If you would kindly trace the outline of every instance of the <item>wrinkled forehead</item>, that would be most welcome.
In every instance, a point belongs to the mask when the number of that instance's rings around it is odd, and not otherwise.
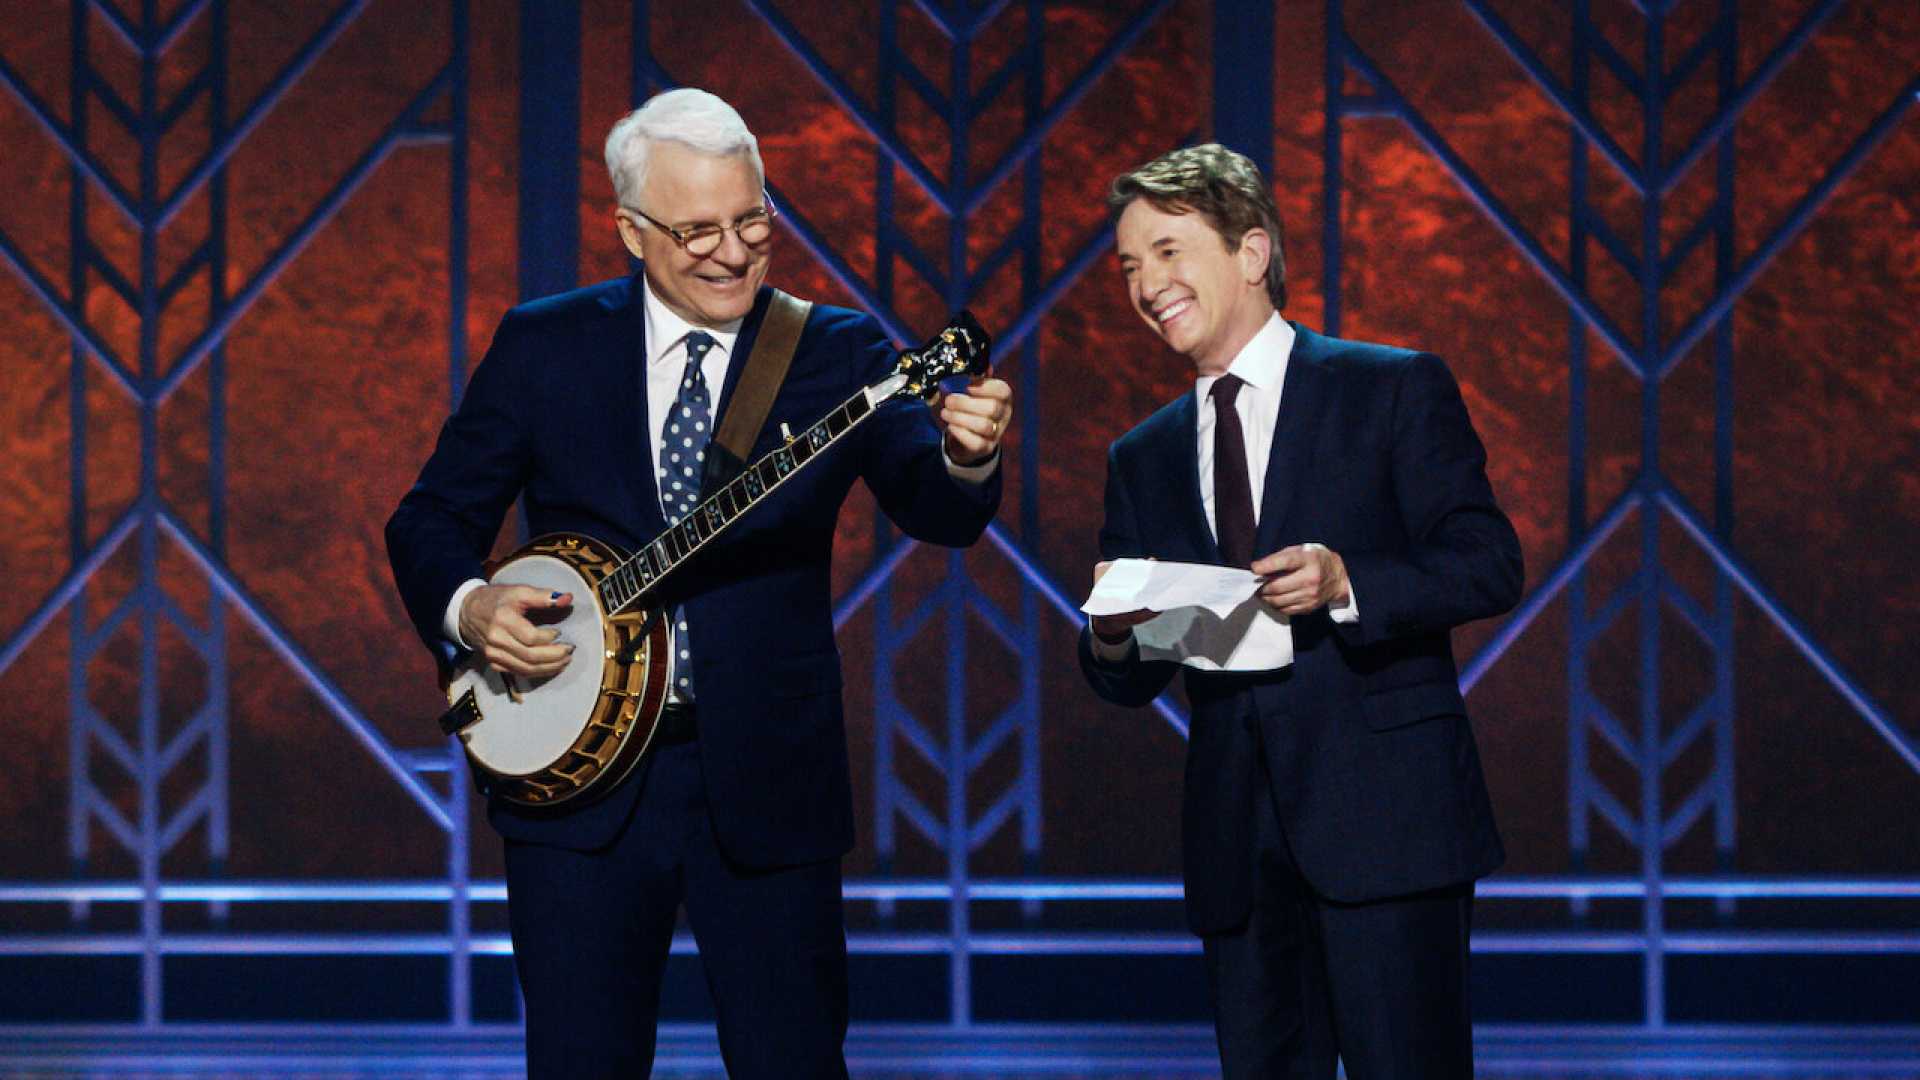
[[[649,212],[676,214],[720,212],[724,218],[762,204],[764,180],[747,153],[712,154],[676,142],[662,141],[653,146],[645,181],[645,195],[656,209]]]
[[[1193,243],[1198,238],[1220,235],[1213,223],[1205,213],[1185,204],[1171,201],[1160,202],[1141,196],[1126,204],[1116,225],[1116,249],[1121,258],[1136,258],[1164,243]]]

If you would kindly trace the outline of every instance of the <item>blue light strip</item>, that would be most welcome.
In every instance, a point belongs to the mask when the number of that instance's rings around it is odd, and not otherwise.
[[[911,329],[892,307],[891,301],[869,286],[814,228],[796,204],[788,198],[777,184],[769,181],[767,188],[781,209],[778,221],[865,310],[874,317],[897,346],[904,347],[914,342]]]
[[[86,372],[87,356],[79,333],[72,333],[69,348],[69,484],[68,525],[70,558],[76,569],[68,622],[69,659],[67,677],[69,732],[68,854],[73,873],[82,873],[91,848],[94,798],[91,774],[94,727],[102,728],[88,695],[85,667],[72,658],[83,656],[88,622],[88,600],[84,586],[92,576],[78,577],[79,567],[87,560],[89,501],[86,469],[89,419]],[[69,103],[74,135],[83,143],[88,133],[87,97],[81,73],[86,69],[89,19],[82,3],[69,3]],[[69,296],[84,297],[89,276],[87,262],[80,256],[88,210],[88,190],[80,165],[69,165]],[[70,917],[76,924],[86,919],[91,911],[81,903],[69,907]],[[130,509],[123,521],[130,526],[135,519]],[[49,292],[42,294],[43,303],[54,300]],[[23,261],[15,269],[27,270]]]
[[[1644,1016],[1647,1027],[1657,1029],[1666,1025],[1666,958],[1669,947],[1666,931],[1666,911],[1661,892],[1665,867],[1662,839],[1665,794],[1659,753],[1664,718],[1661,711],[1661,621],[1654,574],[1660,563],[1659,515],[1648,513],[1640,517],[1640,575],[1644,599],[1639,603],[1637,704],[1639,737],[1632,758],[1640,790],[1636,830],[1629,840],[1638,851],[1646,893],[1641,902],[1641,919],[1645,935],[1642,970]],[[1664,73],[1664,16],[1655,14],[1646,19],[1643,71],[1648,84],[1641,109],[1642,163],[1649,172],[1659,172],[1664,145],[1665,93],[1660,81]],[[1638,276],[1642,351],[1654,355],[1660,344],[1660,301],[1664,282],[1658,271],[1663,207],[1657,199],[1646,199],[1641,206],[1641,254]],[[1660,470],[1660,384],[1643,376],[1640,389],[1641,482],[1654,487]],[[1643,357],[1637,365],[1643,373],[1648,365]]]
[[[1895,128],[1920,96],[1920,74],[1903,87],[1848,150],[1828,170],[1787,215],[1782,222],[1717,293],[1711,303],[1688,323],[1660,355],[1655,377],[1664,378],[1705,335],[1725,319],[1735,303],[1758,278],[1761,272],[1799,233],[1837,188]]]
[[[344,727],[367,749],[372,757],[426,813],[438,828],[451,831],[453,823],[435,791],[407,769],[397,752],[345,693],[310,659],[266,609],[192,533],[165,508],[156,511],[157,520],[180,549],[196,562],[216,590],[224,595],[246,617],[270,648],[279,655]]]
[[[231,303],[224,288],[224,158],[312,61],[298,56],[229,132],[223,124],[225,0],[195,0],[177,9],[163,26],[149,3],[138,28],[102,0],[75,0],[73,92],[78,100],[89,96],[138,137],[142,147],[140,196],[116,207],[143,229],[141,279],[135,284],[94,249],[83,234],[89,168],[98,166],[70,144],[85,144],[86,108],[74,107],[71,130],[47,128],[69,155],[76,239],[69,296],[83,296],[88,275],[124,296],[142,315],[139,374],[133,374],[93,338],[77,308],[69,308],[1,235],[0,253],[73,337],[73,513],[70,514],[74,570],[0,650],[0,670],[6,670],[56,613],[71,605],[75,661],[70,682],[76,779],[70,830],[77,873],[86,855],[86,833],[93,821],[139,857],[140,878],[130,881],[0,885],[0,903],[66,903],[82,917],[94,903],[141,905],[138,933],[0,937],[0,953],[138,955],[143,960],[143,1021],[155,1038],[176,1025],[162,1024],[158,956],[202,950],[220,954],[393,953],[448,955],[452,1030],[501,1031],[471,1022],[470,956],[510,952],[503,934],[473,935],[469,907],[473,903],[500,904],[505,887],[497,881],[474,881],[465,862],[468,827],[463,772],[453,745],[399,750],[381,741],[368,748],[442,818],[450,836],[445,882],[163,882],[157,860],[200,820],[208,820],[214,874],[225,851],[224,825],[215,841],[212,818],[224,810],[225,769],[211,764],[206,786],[162,806],[158,784],[175,766],[225,734],[225,699],[221,605],[232,602],[257,622],[265,610],[250,601],[224,565],[224,336],[299,245],[285,247]],[[1787,222],[1736,272],[1731,259],[1731,125],[1758,88],[1834,6],[1830,3],[1802,21],[1801,26],[1732,97],[1723,84],[1719,114],[1682,159],[1662,174],[1662,193],[1711,144],[1717,148],[1722,193],[1707,214],[1662,258],[1646,226],[1658,224],[1660,207],[1648,206],[1637,256],[1588,212],[1577,208],[1571,225],[1575,238],[1590,236],[1641,278],[1643,313],[1664,279],[1711,232],[1716,239],[1716,300],[1664,349],[1649,330],[1632,358],[1662,376],[1706,332],[1716,334],[1716,493],[1711,531],[1661,473],[1649,450],[1641,477],[1603,518],[1603,529],[1573,533],[1580,545],[1465,670],[1462,684],[1471,685],[1513,642],[1557,590],[1566,589],[1584,612],[1582,566],[1627,513],[1642,508],[1642,541],[1658,522],[1643,504],[1658,504],[1710,553],[1718,570],[1712,610],[1676,590],[1666,574],[1649,562],[1601,614],[1599,627],[1638,597],[1668,599],[1695,630],[1713,641],[1719,687],[1677,731],[1650,743],[1643,714],[1637,739],[1608,721],[1588,687],[1570,687],[1576,715],[1591,707],[1598,730],[1653,777],[1712,723],[1724,725],[1730,715],[1731,591],[1736,584],[1846,693],[1853,685],[1745,569],[1731,550],[1730,373],[1724,364],[1731,351],[1730,306],[1870,150],[1895,129],[1920,87],[1917,78],[1788,216]],[[1023,850],[1037,855],[1037,756],[1023,764],[1023,777],[972,818],[963,782],[945,792],[947,813],[939,819],[900,788],[907,801],[900,810],[949,855],[945,879],[848,881],[847,898],[887,909],[899,903],[948,903],[952,910],[944,932],[854,934],[853,952],[878,955],[950,955],[956,1005],[953,1022],[928,1031],[991,1031],[991,1025],[974,1025],[969,1009],[971,955],[1192,954],[1197,942],[1171,930],[1140,934],[1010,932],[970,934],[968,904],[953,901],[1024,904],[1065,901],[1178,903],[1181,891],[1176,881],[1072,881],[1030,877],[974,880],[966,855],[1020,812],[1036,830]],[[910,743],[963,779],[1014,725],[1028,724],[1022,704],[1037,696],[1033,651],[1017,647],[1037,637],[1033,616],[1043,598],[1074,625],[1081,621],[1072,601],[1025,550],[996,523],[989,536],[1022,576],[1019,619],[988,602],[958,555],[950,555],[937,606],[944,605],[948,651],[947,740],[935,743],[892,698],[890,681],[875,697],[904,720]],[[943,101],[956,148],[954,177],[942,189],[961,207],[961,219],[977,208],[1004,177],[1021,170],[1028,181],[1024,221],[983,265],[967,273],[967,221],[956,219],[947,238],[950,270],[935,281],[952,301],[964,303],[1014,254],[1022,255],[1022,314],[1000,343],[1006,353],[1022,351],[1022,392],[1037,403],[1039,318],[1111,242],[1102,228],[1069,260],[1066,269],[1047,285],[1039,284],[1037,167],[1047,128],[1073,106],[1065,96],[1050,109],[1032,98],[1035,71],[1026,71],[1030,95],[1025,138],[982,185],[968,185],[965,170],[971,123],[994,95],[968,94],[968,50],[965,48],[1007,0],[966,21],[957,5],[936,21],[960,43],[953,66],[954,92],[934,95]],[[1640,902],[1656,912],[1668,900],[1920,899],[1920,880],[1849,878],[1667,878],[1652,854],[1655,871],[1635,878],[1496,878],[1482,883],[1478,896],[1506,901],[1619,899]],[[1665,933],[1657,915],[1635,933],[1560,932],[1482,933],[1476,952],[1611,952],[1645,955],[1920,952],[1920,934],[1717,931]],[[216,905],[216,911],[233,902],[428,902],[449,904],[445,934],[287,935],[262,939],[217,933],[169,936],[158,919],[167,902]],[[85,510],[84,365],[90,359],[139,404],[142,414],[142,495],[97,544],[88,544]],[[153,420],[168,395],[204,360],[210,366],[212,521],[203,544],[161,501],[152,472],[158,456]],[[422,126],[423,109],[401,116],[380,152],[426,141],[454,146],[453,296],[449,380],[454,394],[464,379],[465,0],[454,0],[455,58],[417,102],[429,104],[448,92],[454,118],[446,126]],[[951,669],[964,661],[967,610],[979,610],[992,630],[1021,654],[1023,698],[980,739],[968,742],[965,689]],[[85,702],[85,659],[107,645],[120,621],[140,615],[142,666],[141,734],[136,747]],[[1716,773],[1673,809],[1659,806],[1651,819],[1643,802],[1634,814],[1600,788],[1595,810],[1641,844],[1644,857],[1656,821],[1660,843],[1680,835],[1712,808],[1723,860],[1731,851],[1731,756],[1728,742],[1716,742]],[[1329,35],[1329,330],[1338,329],[1338,116],[1366,112],[1398,118],[1420,133],[1420,116],[1382,78],[1372,99],[1351,99],[1337,92],[1335,64],[1350,50],[1364,76],[1364,60],[1343,34]],[[187,641],[209,664],[210,700],[170,739],[162,741],[157,726],[154,636],[163,620],[181,627]],[[205,92],[214,97],[214,150],[163,205],[154,164],[161,137]],[[156,317],[203,268],[212,278],[209,320],[213,324],[171,371],[157,365]],[[141,54],[142,90],[136,110],[85,66],[85,24],[89,10]],[[210,626],[196,626],[159,590],[157,540],[164,533],[198,561],[212,583]],[[203,184],[212,194],[211,238],[162,282],[149,243],[188,197]],[[154,75],[159,55],[210,9],[216,25],[210,66],[163,104]],[[86,583],[140,526],[141,584],[98,626],[87,626]],[[893,626],[886,601],[887,580],[914,549],[911,540],[876,547],[876,566],[836,605],[836,627],[873,598],[883,626]],[[125,770],[139,783],[142,797],[137,821],[127,817],[94,785],[88,771],[92,757]],[[1653,120],[1646,126],[1652,144],[1671,81],[1659,65],[1659,28],[1650,33],[1648,78],[1630,80]],[[1722,2],[1722,24],[1672,68],[1676,79],[1694,72],[1708,53],[1718,51],[1723,79],[1734,57],[1730,3]],[[1864,694],[1849,697],[1911,767],[1920,770],[1920,749]],[[852,279],[851,272],[796,212],[788,224],[831,272]],[[1019,67],[1042,62],[1037,38],[989,79],[989,91],[1011,86]],[[306,678],[323,677],[275,626],[262,628],[283,658]],[[1603,62],[1624,68],[1625,60],[1577,16],[1575,38],[1590,42]],[[892,297],[890,254],[871,288],[856,280],[848,288],[877,299]],[[300,232],[316,231],[351,194],[351,184],[331,195]],[[0,62],[0,78],[33,113],[37,102]],[[1578,238],[1571,282],[1575,292],[1585,294],[1583,245]],[[1501,37],[1504,28],[1480,0],[1466,0]],[[912,637],[908,628],[895,627],[886,647],[897,652]],[[1182,735],[1186,724],[1166,699],[1156,705]],[[448,773],[451,787],[445,794],[422,778],[428,773]],[[1074,80],[1076,95],[1087,87],[1108,57]],[[1585,104],[1583,60],[1577,60],[1573,92]],[[357,17],[364,0],[336,9],[334,20]],[[1029,3],[1029,35],[1045,20],[1037,4]],[[636,22],[636,57],[645,54],[644,20]],[[1167,5],[1144,6],[1136,19],[1149,21]],[[1575,306],[1575,339],[1584,343],[1581,310]],[[1478,183],[1470,174],[1455,171],[1472,196]],[[1592,640],[1590,628],[1571,635],[1582,649]],[[1657,389],[1644,386],[1643,407],[1654,407]],[[92,184],[112,202],[111,178]],[[1033,536],[1032,515],[1023,510],[1023,535]],[[909,82],[926,80],[915,68],[899,72]],[[1525,46],[1506,43],[1526,68]],[[1109,43],[1115,59],[1133,40]],[[891,222],[891,198],[882,198],[883,221]],[[692,952],[688,938],[676,940],[675,952]],[[1662,985],[1657,971],[1648,976],[1657,998]],[[894,314],[887,304],[874,303],[884,320]],[[445,1037],[446,1023],[422,1029]],[[887,330],[905,342],[896,318]],[[1035,731],[1020,728],[1028,751]],[[1553,1028],[1527,1027],[1529,1039]],[[362,159],[365,171],[378,165],[379,157]],[[1573,407],[1584,424],[1584,396]],[[52,113],[38,110],[43,129]],[[1161,1039],[1167,1029],[1142,1029]],[[1023,487],[1023,505],[1036,493]]]
[[[155,227],[164,230],[212,175],[223,169],[229,158],[327,50],[364,10],[368,0],[346,0],[270,82],[243,115],[228,128],[225,137],[217,140],[200,162],[179,184],[160,210]]]
[[[179,7],[166,23],[154,33],[151,51],[157,55],[163,55],[173,47],[198,15],[211,6],[211,0],[191,0]],[[219,8],[215,18],[223,18],[224,8]],[[223,33],[225,28],[216,32]]]
[[[321,881],[275,880],[174,881],[161,883],[157,896],[161,903],[441,903],[455,898],[454,885],[437,879],[373,881],[356,879]],[[1660,892],[1669,900],[1733,899],[1777,901],[1804,900],[1920,900],[1920,877],[1720,876],[1668,876]],[[1176,902],[1184,897],[1178,879],[1039,878],[969,878],[962,891],[971,902],[1081,901],[1090,902]],[[1647,894],[1643,879],[1618,876],[1502,876],[1480,880],[1474,893],[1479,900],[1639,899]],[[0,904],[138,903],[145,895],[139,882],[84,881],[0,884]],[[842,895],[851,902],[949,902],[953,886],[938,878],[847,879]],[[471,880],[465,895],[474,903],[505,903],[504,880]]]
[[[1600,151],[1603,156],[1638,194],[1645,195],[1648,186],[1643,169],[1634,162],[1591,114],[1584,96],[1576,96],[1563,87],[1534,52],[1483,0],[1462,0],[1468,11],[1481,22],[1525,72],[1539,90],[1549,98],[1582,138]],[[1644,88],[1634,88],[1635,97],[1645,98]]]
[[[190,1023],[147,1035],[105,1024],[8,1026],[0,1067],[32,1073],[86,1071],[254,1075],[289,1072],[424,1077],[518,1075],[525,1065],[519,1025],[487,1024],[459,1034],[425,1024],[355,1025]],[[1920,1027],[1851,1028],[1813,1025],[1676,1025],[1657,1035],[1621,1025],[1476,1025],[1476,1068],[1484,1076],[1593,1075],[1751,1076],[1904,1075],[1920,1069]],[[1219,1066],[1211,1025],[981,1023],[965,1031],[919,1023],[870,1023],[851,1026],[844,1050],[854,1072],[897,1073],[905,1065],[955,1076],[1159,1074],[1212,1075]],[[724,1067],[712,1024],[664,1023],[659,1028],[657,1067],[675,1073],[717,1074]]]
[[[988,527],[986,535],[1017,570],[1028,584],[1058,612],[1072,624],[1078,626],[1085,622],[1079,606],[996,522]],[[1151,707],[1184,739],[1188,736],[1189,720],[1167,692],[1155,699]]]
[[[1711,782],[1717,793],[1713,817],[1716,865],[1725,873],[1735,869],[1738,813],[1735,785],[1735,615],[1732,586],[1724,574],[1713,576],[1712,645],[1715,659],[1713,689],[1703,710],[1711,713],[1713,752]],[[1716,531],[1723,543],[1732,543],[1734,524],[1734,426],[1733,403],[1734,323],[1729,317],[1716,328],[1714,347],[1714,488]],[[1714,290],[1726,289],[1735,266],[1735,195],[1736,139],[1722,138],[1715,159],[1715,202],[1709,215],[1714,221]],[[1723,109],[1735,94],[1739,67],[1738,0],[1720,0],[1718,17],[1711,37],[1718,38],[1717,99]],[[1716,901],[1716,912],[1725,920],[1736,912],[1733,898],[1723,897]]]
[[[852,90],[811,47],[797,28],[766,0],[747,0],[748,6],[762,18],[778,39],[816,78],[846,115],[873,139],[883,161],[896,165],[911,178],[945,215],[954,216],[957,208],[950,198],[946,185],[897,137],[890,123],[884,123],[864,106]],[[910,64],[911,60],[902,54],[893,59],[896,64]],[[883,0],[890,5],[895,0]]]
[[[1910,736],[1814,640],[1809,632],[1734,553],[1726,549],[1677,493],[1669,490],[1658,493],[1659,504],[1678,522],[1721,570],[1789,640],[1794,646],[1896,752],[1909,769],[1920,774],[1920,744]]]
[[[140,934],[12,935],[0,938],[0,956],[450,956],[463,947],[450,935],[433,933],[271,934],[253,932],[237,934],[171,934],[152,941]],[[1184,930],[1164,931],[977,933],[961,938],[949,933],[854,932],[847,935],[848,950],[853,955],[938,956],[1097,956],[1200,955],[1202,941]],[[1920,932],[1830,932],[1703,931],[1665,933],[1657,943],[1663,954],[1770,956],[1801,955],[1920,955]],[[1471,952],[1484,955],[1641,955],[1656,947],[1655,937],[1635,932],[1591,931],[1483,931],[1473,935]],[[475,934],[464,943],[465,956],[512,956],[511,940],[505,933]],[[698,955],[691,933],[676,933],[670,950],[676,955]]]
[[[204,330],[181,354],[163,378],[155,395],[155,405],[164,404],[213,348],[225,341],[227,335],[266,289],[343,206],[361,185],[418,123],[420,116],[445,93],[449,71],[443,66],[325,196],[233,298],[221,317]]]
[[[1640,497],[1630,490],[1621,496],[1596,525],[1585,532],[1580,542],[1502,624],[1499,631],[1464,665],[1459,682],[1463,693],[1469,691],[1506,652],[1561,591],[1578,578],[1592,558],[1631,513],[1640,506]]]
[[[1656,195],[1663,198],[1671,193],[1700,157],[1727,137],[1754,99],[1793,58],[1798,56],[1819,28],[1840,6],[1838,0],[1821,0],[1804,13],[1793,29],[1775,47],[1756,69],[1748,81],[1728,98],[1723,96],[1714,117],[1673,161],[1671,165],[1660,171]]]
[[[1586,332],[1596,330],[1642,384],[1641,474],[1608,514],[1598,539],[1585,525],[1584,370],[1574,370],[1571,396],[1570,542],[1576,549],[1463,670],[1462,688],[1475,684],[1561,589],[1569,593],[1573,653],[1569,661],[1571,839],[1576,867],[1584,861],[1587,816],[1591,811],[1613,826],[1641,851],[1641,897],[1646,940],[1647,1024],[1664,1024],[1664,950],[1691,946],[1664,933],[1662,852],[1712,810],[1717,859],[1730,868],[1733,854],[1732,714],[1733,584],[1752,597],[1911,767],[1920,772],[1920,749],[1818,649],[1731,554],[1731,305],[1765,265],[1920,96],[1920,78],[1907,86],[1739,271],[1732,271],[1733,124],[1756,94],[1807,41],[1835,6],[1824,3],[1804,16],[1746,83],[1737,85],[1736,10],[1730,0],[1719,5],[1715,26],[1673,69],[1681,79],[1718,54],[1719,112],[1670,167],[1661,161],[1668,97],[1663,4],[1654,6],[1646,21],[1644,77],[1638,76],[1589,20],[1585,2],[1574,5],[1572,90],[1563,89],[1523,41],[1481,0],[1463,2],[1568,117],[1574,128],[1568,280],[1385,76],[1347,37],[1338,0],[1329,0],[1328,13],[1325,282],[1329,330],[1337,333],[1339,314],[1339,191],[1340,119],[1363,112],[1400,119],[1558,290],[1576,316],[1569,353],[1576,369],[1584,364]],[[1711,535],[1659,470],[1659,379],[1707,332],[1716,334],[1715,526]],[[1678,589],[1660,568],[1659,513],[1641,512],[1639,572],[1594,618],[1587,614],[1583,568],[1627,511],[1654,503],[1672,512],[1719,566],[1711,610]],[[1639,603],[1638,733],[1630,741],[1584,684],[1583,652],[1630,601]],[[1664,735],[1658,685],[1661,599],[1678,612],[1715,654],[1715,687],[1675,733]],[[1643,203],[1638,253],[1628,250],[1587,205],[1585,154],[1592,145],[1650,198]],[[1593,54],[1614,68],[1641,101],[1642,150],[1636,167],[1588,115],[1588,59]],[[1635,347],[1596,313],[1586,295],[1586,242],[1589,237],[1635,274],[1640,294],[1640,342]],[[1660,342],[1659,302],[1665,280],[1711,234],[1716,240],[1715,300],[1671,342]],[[1709,145],[1718,149],[1715,202],[1663,258],[1660,247],[1663,197]],[[1599,730],[1633,765],[1641,781],[1637,808],[1632,814],[1588,771],[1587,731]],[[1710,729],[1714,732],[1714,769],[1673,808],[1663,806],[1660,780],[1667,764]],[[1345,94],[1343,76],[1350,70],[1372,84],[1372,96],[1357,101]],[[1735,896],[1715,896],[1724,915]],[[1579,915],[1587,897],[1573,897]]]
[[[1472,170],[1405,98],[1394,83],[1342,33],[1340,37],[1343,60],[1372,85],[1376,93],[1391,111],[1455,179],[1463,191],[1513,243],[1520,253],[1606,343],[1614,355],[1636,379],[1643,375],[1637,349],[1616,324],[1584,294],[1574,289],[1557,263]]]
[[[1045,286],[1040,288],[1018,318],[997,340],[1002,352],[1009,352],[1022,347],[1038,327],[1041,320],[1090,267],[1095,260],[1109,249],[1113,241],[1112,226],[1117,217],[1117,211],[1110,214],[1107,221],[1097,228],[1083,241],[1074,254]]]
[[[1039,70],[1044,10],[1029,4],[1026,44],[987,81],[993,87],[1011,86],[1015,73],[1026,71],[1025,134],[982,185],[970,185],[971,123],[988,98],[971,92],[971,32],[950,35],[948,89],[935,88],[897,47],[898,3],[883,4],[880,14],[880,74],[874,109],[867,110],[773,6],[754,0],[749,5],[877,144],[881,152],[876,178],[875,282],[862,282],[782,195],[788,227],[852,293],[871,309],[897,342],[906,337],[892,308],[895,258],[901,258],[954,309],[962,308],[1003,260],[1021,252],[1023,320],[998,341],[1003,353],[1023,351],[1027,379],[1037,378],[1038,353],[1028,338],[1042,313],[1109,241],[1102,231],[1047,290],[1038,285],[1039,153],[1047,133],[1170,0],[1147,5],[1048,109]],[[871,600],[875,612],[876,846],[883,869],[893,858],[896,815],[946,855],[950,887],[966,887],[970,852],[1019,813],[1024,856],[1036,861],[1039,846],[1038,663],[1037,605],[1030,594],[1035,571],[1027,559],[1020,620],[1003,614],[971,580],[962,554],[949,554],[943,583],[896,623],[887,583],[912,548],[895,541],[883,520],[875,520],[875,562],[852,592],[836,605],[836,627]],[[977,611],[1020,660],[1023,699],[1005,713],[984,742],[968,743],[966,662],[968,610]],[[925,624],[942,611],[947,653],[944,739],[937,740],[904,709],[893,693],[892,662]],[[1017,170],[1025,170],[1024,221],[981,269],[969,273],[969,218],[1001,181]],[[902,146],[894,126],[898,83],[902,81],[940,112],[948,127],[950,176],[942,182]],[[906,171],[949,215],[945,268],[936,266],[893,222],[892,169]],[[1021,771],[977,818],[970,817],[968,781],[987,744],[1021,731]],[[948,928],[955,960],[950,969],[951,1024],[964,1028],[972,1022],[966,905],[951,905]],[[944,778],[944,813],[937,815],[905,785],[893,769],[896,739],[903,739]],[[884,916],[893,900],[881,899]],[[1016,546],[1002,534],[1002,547]]]
[[[1045,113],[1030,123],[1022,137],[995,165],[965,199],[962,212],[969,216],[978,212],[1002,183],[1039,151],[1052,130],[1079,102],[1090,89],[1159,18],[1171,4],[1172,0],[1149,0],[1066,87]]]
[[[4,673],[55,617],[81,597],[86,585],[104,564],[114,556],[139,522],[135,506],[130,506],[108,529],[105,535],[63,579],[0,649],[0,673]]]
[[[32,91],[29,85],[4,59],[0,57],[0,84],[13,94],[30,116],[55,143],[73,168],[99,189],[130,226],[140,225],[140,215],[134,198],[84,146],[81,137],[83,125],[78,121],[71,130],[60,122],[51,111]],[[74,68],[75,94],[79,96],[83,68]]]
[[[1037,874],[1041,863],[1044,819],[1041,743],[1042,708],[1040,599],[1030,586],[1019,591],[1019,697],[1006,711],[1016,722],[1019,759],[1019,823],[1023,870]],[[1040,154],[1030,155],[1023,171],[1021,191],[1023,222],[1015,233],[1023,238],[1020,266],[1020,296],[1026,309],[1044,301],[1042,234],[1044,179]],[[1022,98],[1023,126],[1037,125],[1046,105],[1046,18],[1042,0],[1027,0],[1021,56],[1025,75]],[[1040,537],[1040,438],[1030,435],[1020,440],[1018,462],[1024,482],[1020,491],[1019,514],[1022,535],[1031,539]],[[1044,431],[1041,348],[1038,339],[1029,338],[1008,350],[1022,357],[1017,383],[1026,412],[1028,433]],[[1038,918],[1042,909],[1036,899],[1023,903],[1022,913],[1030,922]],[[976,282],[985,282],[984,269],[976,275]],[[980,97],[970,115],[981,112]],[[1015,69],[1010,59],[1005,70]]]
[[[468,193],[470,12],[468,0],[452,0],[448,103],[449,155],[448,319],[447,324],[451,410],[457,408],[467,359],[467,296],[469,197]],[[450,1023],[457,1031],[473,1028],[473,953],[471,853],[471,782],[461,741],[450,735],[441,742],[442,761],[435,764],[427,753],[416,753],[414,777],[439,768],[447,774],[446,812],[451,824],[447,837],[446,865],[449,889],[448,932],[453,944],[449,958],[449,987]]]
[[[68,335],[74,347],[95,361],[99,367],[130,400],[138,402],[143,396],[139,378],[128,369],[110,346],[85,324],[82,311],[59,297],[49,282],[33,268],[25,255],[4,232],[0,230],[0,257]],[[77,253],[81,249],[77,243],[74,249]],[[75,296],[83,293],[69,290]],[[85,197],[76,193],[76,200]],[[86,185],[78,185],[83,192]],[[76,266],[84,264],[76,259]]]

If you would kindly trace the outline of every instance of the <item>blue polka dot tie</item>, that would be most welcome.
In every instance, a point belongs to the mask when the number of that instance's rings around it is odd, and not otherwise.
[[[699,502],[701,476],[711,427],[710,395],[701,370],[701,363],[717,342],[706,332],[694,331],[684,339],[687,357],[684,376],[664,429],[658,475],[662,508],[670,525],[679,523]],[[683,605],[675,610],[675,689],[681,701],[693,701],[689,632]]]

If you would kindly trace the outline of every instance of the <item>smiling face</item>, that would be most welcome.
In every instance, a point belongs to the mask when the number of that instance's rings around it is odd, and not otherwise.
[[[1223,373],[1238,353],[1275,311],[1264,282],[1271,241],[1263,229],[1250,230],[1231,248],[1200,212],[1170,213],[1141,197],[1126,205],[1116,229],[1118,255],[1132,304],[1149,326],[1176,351],[1192,359],[1200,375]]]
[[[644,263],[648,285],[668,308],[694,326],[715,327],[747,316],[767,272],[772,241],[749,247],[730,229],[716,250],[703,257],[690,256],[668,233],[623,207],[615,211],[619,231],[629,250]],[[651,147],[641,211],[683,232],[702,224],[731,225],[749,212],[767,207],[762,182],[745,155],[714,156],[676,142],[662,141]]]

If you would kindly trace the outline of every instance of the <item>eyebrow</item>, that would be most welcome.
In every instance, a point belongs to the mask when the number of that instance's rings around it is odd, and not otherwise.
[[[1166,235],[1155,239],[1147,246],[1151,249],[1158,249],[1170,245],[1176,244],[1180,241],[1171,235]],[[1124,263],[1129,260],[1137,261],[1138,256],[1127,253],[1117,253],[1118,260]]]
[[[688,230],[709,227],[717,227],[721,225],[721,221],[710,219],[675,223],[674,228]],[[768,207],[764,204],[749,209],[731,218],[730,224],[737,224],[755,214],[764,214],[768,212]]]

